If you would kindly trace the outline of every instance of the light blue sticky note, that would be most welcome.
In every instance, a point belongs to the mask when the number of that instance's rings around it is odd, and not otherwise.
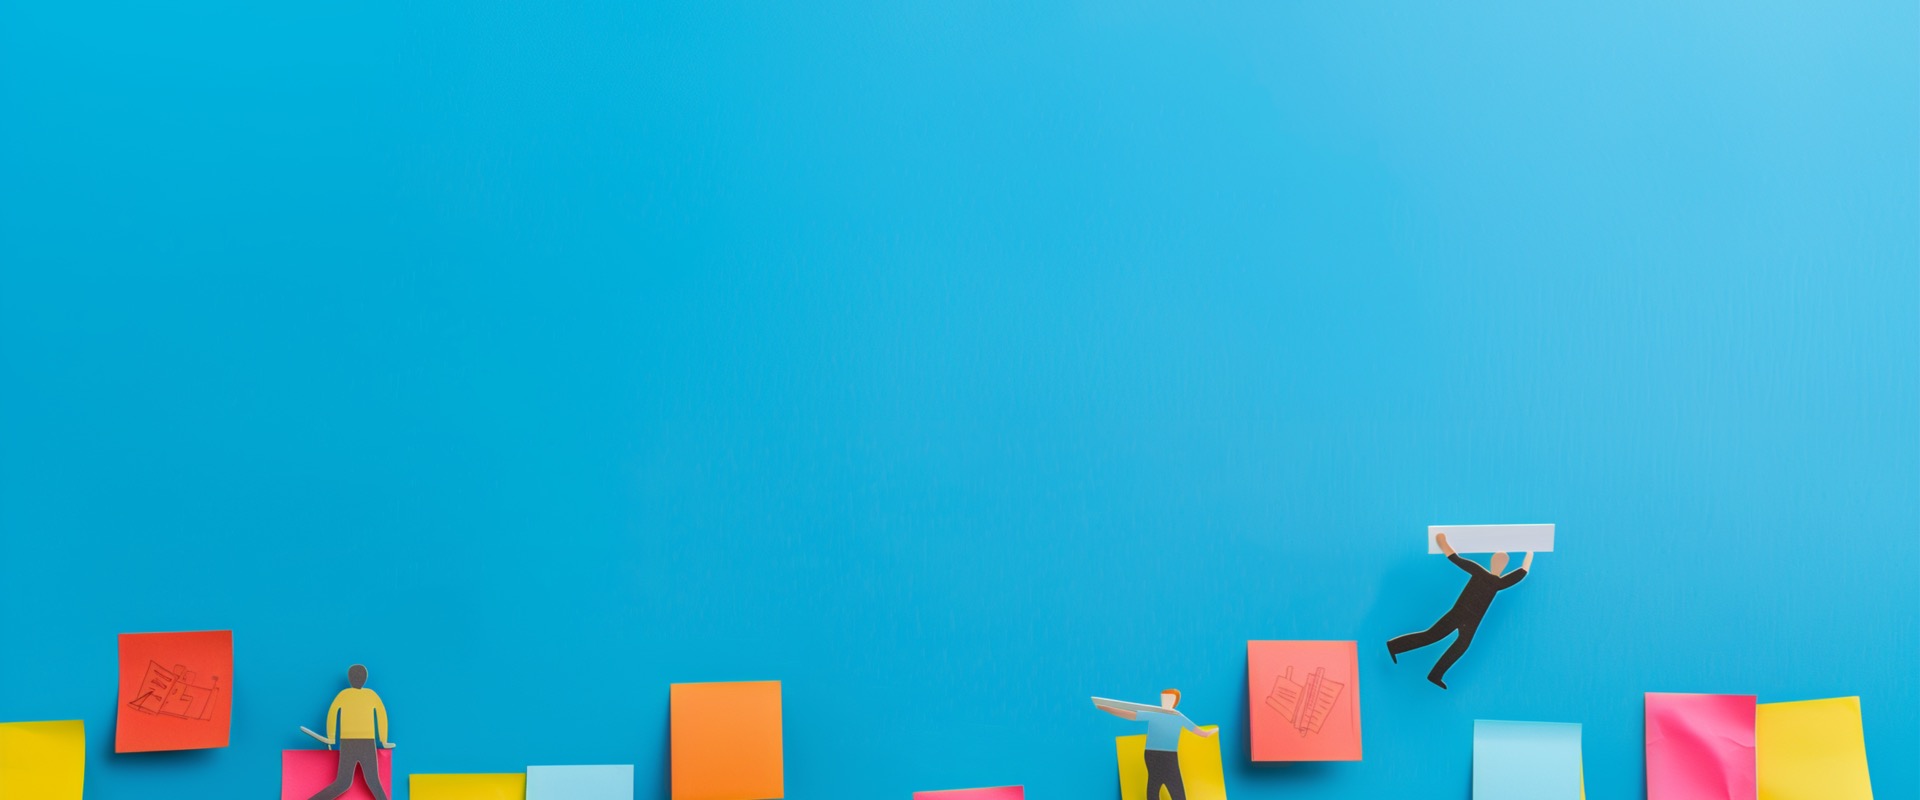
[[[1476,720],[1474,730],[1473,783],[1472,800],[1582,800],[1583,789],[1581,739],[1581,724]]]
[[[630,765],[597,765],[593,766],[532,766],[527,769],[526,800],[633,800],[634,784],[634,767]]]

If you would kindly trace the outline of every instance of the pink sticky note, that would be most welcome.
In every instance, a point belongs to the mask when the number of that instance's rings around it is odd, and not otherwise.
[[[1024,791],[1022,786],[1005,786],[1001,787],[917,792],[913,794],[914,800],[1024,800]]]
[[[1743,695],[1677,694],[1648,693],[1645,699],[1647,800],[1754,800],[1757,796],[1756,726],[1756,697]]]
[[[288,750],[282,752],[283,760],[281,800],[306,800],[333,782],[337,777],[339,752],[330,750]],[[391,750],[381,748],[376,755],[380,773],[380,783],[388,798],[393,797],[392,784]],[[339,800],[374,800],[362,772],[354,777],[351,788]]]

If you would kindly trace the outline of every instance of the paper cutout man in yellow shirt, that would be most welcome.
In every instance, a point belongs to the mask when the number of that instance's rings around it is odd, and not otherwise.
[[[364,688],[368,669],[358,664],[349,667],[348,680],[350,687],[339,692],[328,710],[325,737],[315,737],[328,744],[335,744],[337,731],[340,756],[336,780],[308,800],[334,800],[347,792],[352,786],[355,768],[359,770],[375,800],[389,800],[380,777],[377,755],[380,748],[392,749],[395,745],[387,740],[388,720],[384,704],[374,691]]]

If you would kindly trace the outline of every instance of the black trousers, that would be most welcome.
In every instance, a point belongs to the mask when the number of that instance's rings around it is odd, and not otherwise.
[[[1184,786],[1181,775],[1177,751],[1145,750],[1145,759],[1147,774],[1147,791],[1145,800],[1160,800],[1160,787],[1165,786],[1172,800],[1185,800]]]
[[[377,757],[379,748],[377,742],[371,739],[341,739],[339,743],[339,758],[337,775],[335,781],[312,796],[309,800],[333,800],[345,794],[352,786],[355,767],[359,769],[375,800],[389,800],[381,781]]]
[[[1442,679],[1446,671],[1466,652],[1483,617],[1484,610],[1477,614],[1451,610],[1425,631],[1403,635],[1389,640],[1388,647],[1395,654],[1431,645],[1457,630],[1459,635],[1437,661],[1429,674],[1430,678],[1437,681]]]

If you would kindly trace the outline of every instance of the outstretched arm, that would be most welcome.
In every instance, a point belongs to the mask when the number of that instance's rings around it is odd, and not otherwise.
[[[1436,536],[1436,543],[1444,555],[1451,557],[1456,555],[1456,551],[1451,547],[1444,533],[1438,533]]]
[[[1123,719],[1132,720],[1137,719],[1137,712],[1130,710],[1122,709],[1101,705],[1096,705],[1096,708]]]
[[[1523,560],[1523,565],[1519,568],[1524,571],[1530,571],[1534,555],[1534,552],[1527,552]]]

